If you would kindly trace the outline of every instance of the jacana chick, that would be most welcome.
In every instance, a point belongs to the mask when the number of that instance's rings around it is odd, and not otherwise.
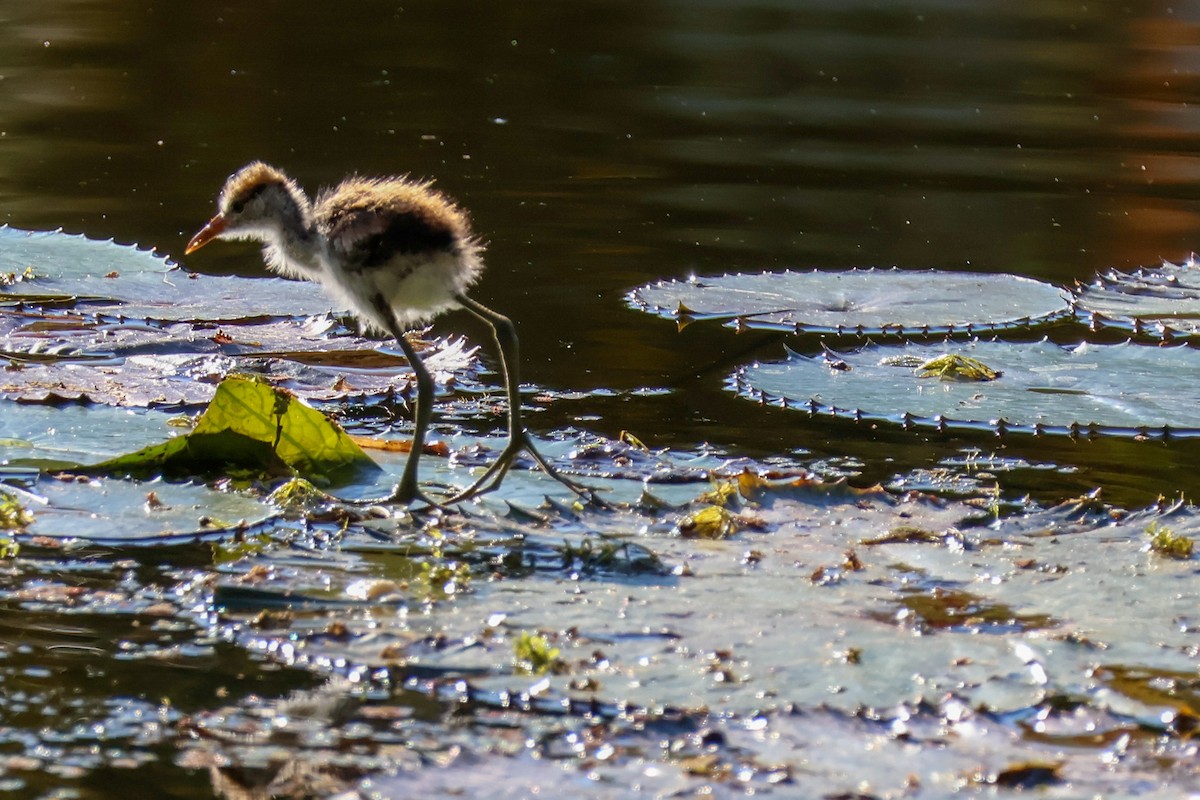
[[[497,488],[519,453],[525,450],[544,471],[581,496],[590,492],[554,469],[537,450],[522,423],[518,375],[519,345],[512,321],[466,295],[483,270],[482,246],[472,230],[468,214],[428,183],[401,177],[352,177],[310,199],[301,187],[278,168],[256,161],[229,176],[218,198],[218,213],[186,244],[187,255],[216,239],[259,241],[268,269],[283,276],[319,282],[369,328],[394,337],[416,375],[417,392],[412,446],[392,501],[407,504],[428,498],[418,489],[417,468],[429,423],[434,390],[433,379],[404,332],[450,310],[464,308],[490,326],[498,349],[508,402],[508,442],[498,457],[473,484],[444,502],[457,502]]]

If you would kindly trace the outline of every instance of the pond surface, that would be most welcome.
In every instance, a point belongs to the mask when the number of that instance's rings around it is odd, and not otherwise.
[[[212,215],[217,190],[231,171],[253,158],[284,167],[310,191],[351,174],[405,173],[433,179],[470,210],[486,243],[488,270],[473,295],[517,321],[525,380],[556,397],[530,424],[539,432],[569,430],[614,440],[625,429],[651,446],[845,474],[857,488],[899,477],[900,486],[964,460],[996,458],[1005,465],[989,478],[1006,501],[1028,494],[1045,506],[1098,487],[1105,501],[1135,509],[1160,497],[1200,494],[1200,441],[1050,440],[985,432],[931,432],[813,418],[759,406],[733,396],[723,382],[736,366],[782,358],[783,334],[674,324],[625,305],[629,289],[656,280],[717,273],[889,267],[998,272],[1069,286],[1101,271],[1184,261],[1200,240],[1200,3],[591,1],[565,3],[271,3],[219,6],[117,1],[0,6],[0,223],[143,245],[182,262],[191,270],[223,275],[263,275],[255,247],[215,246],[183,259],[185,241]],[[119,551],[59,562],[56,552],[29,574],[54,586],[64,573],[79,590],[114,592],[144,624],[97,615],[66,626],[49,611],[58,595],[9,595],[0,625],[4,693],[25,693],[0,711],[0,741],[37,739],[40,728],[70,744],[103,750],[106,733],[72,727],[79,719],[137,720],[137,734],[117,734],[121,758],[77,757],[46,779],[30,779],[28,765],[0,764],[0,788],[46,796],[131,797],[131,790],[113,788],[137,773],[149,796],[205,797],[228,790],[194,778],[217,763],[175,754],[166,730],[200,731],[187,717],[260,693],[264,698],[319,681],[289,660],[264,656],[253,637],[206,628],[206,616],[156,623],[148,607],[200,604],[198,587],[184,584],[212,564],[207,548]],[[1145,700],[1131,689],[1195,658],[1169,661],[1131,652],[1096,680]],[[785,741],[807,742],[819,698],[797,695],[797,717],[771,720]],[[696,541],[655,542],[670,567],[691,563],[691,550],[735,572],[735,556],[706,553]],[[929,590],[943,566],[889,562],[889,581]],[[838,731],[864,742],[878,723],[832,703]],[[402,704],[430,738],[446,736],[431,723],[436,688]],[[698,672],[743,671],[717,644],[691,654]],[[812,568],[838,562],[840,546],[827,536],[818,556],[796,556],[807,592]],[[467,315],[448,315],[431,332],[487,341]],[[629,601],[649,604],[674,578],[657,577],[628,589]],[[889,600],[931,629],[956,628],[909,601]],[[754,687],[731,691],[730,709],[749,717]],[[864,683],[850,694],[867,702],[903,696]],[[1195,616],[1180,620],[1168,647],[1182,654]],[[653,730],[617,747],[653,750]],[[976,601],[939,593],[950,614]],[[1171,579],[1195,581],[1194,570],[1176,567]],[[1028,626],[1059,625],[1067,609]],[[675,783],[647,784],[647,792],[681,790]],[[769,613],[787,616],[777,595]]]
[[[468,206],[489,246],[487,275],[475,294],[519,322],[527,380],[557,389],[667,387],[679,390],[658,404],[588,400],[568,412],[601,433],[630,429],[665,446],[705,438],[762,453],[805,448],[825,456],[852,452],[874,469],[886,459],[923,462],[957,448],[955,441],[881,446],[872,435],[830,437],[823,425],[767,426],[696,374],[720,374],[751,353],[778,354],[777,342],[692,331],[681,335],[622,306],[622,292],[648,280],[739,270],[892,266],[1007,272],[1067,285],[1110,267],[1127,268],[1183,258],[1195,247],[1197,151],[1197,10],[1190,4],[969,3],[579,3],[532,6],[501,4],[291,4],[213,9],[78,1],[62,7],[10,2],[0,14],[0,220],[27,229],[57,228],[146,245],[175,256],[210,212],[224,176],[253,157],[277,162],[312,190],[353,172],[428,175]],[[226,246],[187,259],[196,270],[252,274],[262,269],[254,248]],[[1138,503],[1196,479],[1160,469],[1158,449],[1138,455],[1145,481],[1126,500]],[[481,333],[456,316],[438,329]],[[1109,457],[1086,448],[1074,458]]]

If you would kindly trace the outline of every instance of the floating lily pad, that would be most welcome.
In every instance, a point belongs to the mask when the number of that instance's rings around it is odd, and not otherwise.
[[[0,373],[0,397],[26,402],[47,403],[82,401],[129,407],[173,407],[200,405],[212,399],[217,382],[229,372],[254,372],[308,400],[322,401],[379,396],[407,385],[412,373],[401,357],[374,350],[350,349],[356,342],[366,347],[368,343],[353,336],[325,351],[270,352],[234,342],[222,343],[205,336],[195,348],[209,353],[152,352],[121,358],[93,358],[85,360],[51,360],[27,363]],[[459,380],[475,365],[475,348],[467,347],[464,339],[440,340],[422,346],[424,361],[441,389]],[[316,343],[295,343],[299,346],[312,346]]]
[[[327,312],[333,304],[317,284],[273,278],[245,278],[233,276],[214,276],[189,272],[152,251],[60,232],[28,232],[2,225],[0,229],[0,275],[14,277],[0,282],[0,303],[21,303],[38,307],[75,308],[93,314],[155,320],[232,320],[270,316],[305,316]]]
[[[274,511],[253,497],[233,492],[217,492],[199,483],[171,483],[163,481],[77,481],[42,477],[31,488],[32,492],[20,494],[22,498],[39,497],[41,501],[27,504],[33,516],[33,523],[23,532],[26,537],[46,537],[58,539],[82,539],[105,544],[163,544],[205,538],[228,538],[231,532],[222,525],[256,524],[271,516]]]
[[[0,363],[8,362],[0,380],[0,397],[31,402],[83,401],[135,407],[200,405],[211,400],[215,385],[231,370],[259,374],[307,399],[324,401],[384,395],[409,383],[412,371],[390,343],[355,335],[328,312],[330,303],[319,285],[297,281],[204,276],[188,273],[149,251],[58,233],[31,233],[0,226]],[[460,338],[421,345],[427,366],[441,385],[470,383],[476,350]]]
[[[0,355],[18,362],[26,362],[180,352],[211,353],[238,355],[379,348],[381,342],[352,334],[330,315],[276,319],[264,322],[149,322],[142,320],[101,319],[73,311],[65,313],[26,309],[21,314],[0,312]]]
[[[657,282],[633,290],[626,299],[636,308],[683,322],[705,319],[729,320],[748,327],[808,332],[872,334],[943,333],[997,331],[1027,327],[1071,315],[1068,294],[1052,285],[1014,275],[933,271],[859,269],[847,271],[740,274]]]
[[[815,413],[883,420],[932,427],[959,426],[1016,429],[1040,433],[1134,435],[1200,435],[1200,352],[1186,347],[1148,347],[1131,344],[1060,346],[1047,341],[1020,343],[976,341],[865,347],[852,353],[812,358],[795,354],[778,363],[759,363],[740,369],[732,379],[738,393],[760,400],[796,406]],[[922,375],[919,365],[947,353],[974,357],[1002,375],[987,382],[946,381]]]
[[[1141,269],[1131,273],[1111,271],[1098,275],[1092,283],[1078,287],[1076,301],[1080,311],[1090,314],[1099,325],[1119,327],[1137,332],[1165,337],[1200,335],[1200,263],[1190,260],[1182,264],[1164,263],[1159,269]]]
[[[62,407],[28,405],[20,406],[0,400],[0,466],[20,465],[28,467],[44,466],[50,468],[100,461],[142,446],[161,441],[171,433],[170,415],[162,412],[137,411],[110,407],[73,405]]]

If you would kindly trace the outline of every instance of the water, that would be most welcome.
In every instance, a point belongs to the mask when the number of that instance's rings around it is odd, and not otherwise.
[[[1197,496],[1200,454],[1195,443],[1081,442],[920,433],[818,420],[752,405],[724,393],[721,381],[738,362],[782,353],[780,338],[694,326],[686,331],[624,307],[623,292],[649,280],[733,271],[890,266],[1009,272],[1067,285],[1108,267],[1126,268],[1185,258],[1198,242],[1200,3],[938,2],[644,0],[636,4],[589,0],[566,3],[275,2],[222,6],[106,0],[48,4],[10,0],[0,7],[0,221],[26,229],[56,228],[150,246],[181,259],[185,241],[212,213],[215,194],[228,173],[253,158],[274,161],[311,190],[352,172],[430,177],[469,208],[488,245],[488,271],[474,295],[518,321],[525,379],[552,390],[608,391],[555,405],[532,421],[547,428],[570,424],[611,436],[627,428],[653,446],[692,446],[704,440],[754,457],[802,452],[814,459],[854,464],[863,485],[979,447],[1071,469],[1014,471],[1000,477],[1008,493],[1038,492],[1047,500],[1101,485],[1108,499],[1132,505],[1181,491]],[[259,274],[262,264],[252,247],[207,247],[186,264],[206,272]],[[485,333],[462,314],[439,321],[438,332]],[[668,394],[626,392],[638,388],[670,388]]]

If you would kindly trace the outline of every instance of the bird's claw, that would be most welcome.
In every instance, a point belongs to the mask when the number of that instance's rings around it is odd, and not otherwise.
[[[516,457],[524,450],[546,474],[557,481],[588,502],[603,502],[593,488],[577,482],[564,475],[550,464],[534,445],[527,433],[510,440],[504,450],[487,470],[470,486],[444,501],[449,506],[497,490]]]
[[[389,504],[408,506],[410,510],[428,510],[449,511],[448,502],[435,500],[415,486],[406,486],[403,481],[396,488],[388,499]],[[424,504],[424,508],[419,507],[413,508],[415,504]]]

